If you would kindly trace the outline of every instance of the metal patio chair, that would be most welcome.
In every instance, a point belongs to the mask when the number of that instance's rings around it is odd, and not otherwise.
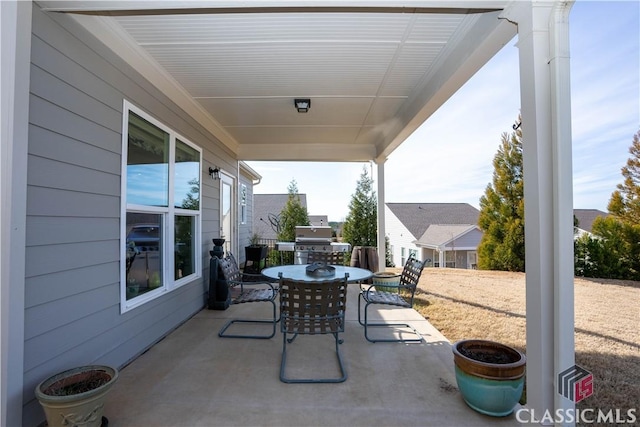
[[[327,252],[313,251],[309,251],[308,254],[307,263],[310,264],[316,262],[323,262],[327,264],[334,265],[344,265],[345,253],[343,252]]]
[[[375,290],[375,284],[361,290],[358,300],[358,321],[364,328],[365,338],[371,342],[422,342],[423,339],[419,332],[412,326],[406,323],[388,323],[384,322],[370,323],[368,317],[368,310],[371,305],[386,305],[407,308],[412,308],[416,289],[425,264],[411,256],[406,262],[397,285],[392,284],[386,285],[385,283],[385,288],[396,288],[383,291]],[[373,339],[369,337],[368,330],[371,327],[405,327],[411,329],[416,338],[378,339]],[[361,304],[362,300],[366,303],[364,307],[364,323],[361,319]]]
[[[279,320],[277,316],[277,309],[275,300],[279,290],[270,283],[261,274],[243,274],[240,270],[234,256],[227,252],[227,256],[220,260],[221,271],[229,289],[231,304],[236,304],[260,302],[267,302],[271,304],[273,308],[273,317],[269,319],[233,319],[227,322],[221,329],[218,334],[220,337],[231,338],[243,338],[266,339],[272,338],[276,332],[276,324]],[[246,335],[226,333],[228,328],[232,325],[237,323],[272,324],[272,332],[268,335]]]
[[[343,382],[348,378],[341,356],[339,346],[343,341],[338,335],[344,331],[347,285],[348,274],[341,278],[335,278],[327,280],[313,281],[286,279],[280,273],[280,280],[279,284],[280,294],[281,331],[283,336],[283,344],[280,375],[280,381],[287,383],[336,383]],[[341,376],[336,378],[291,378],[286,376],[287,345],[292,343],[298,335],[303,335],[333,334],[335,341],[335,349]],[[314,366],[310,362],[308,366]]]

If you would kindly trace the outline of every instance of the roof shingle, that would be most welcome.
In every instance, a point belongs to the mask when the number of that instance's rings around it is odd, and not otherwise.
[[[386,205],[391,211],[411,233],[415,239],[419,239],[431,224],[450,225],[477,225],[480,211],[467,203],[386,203]]]

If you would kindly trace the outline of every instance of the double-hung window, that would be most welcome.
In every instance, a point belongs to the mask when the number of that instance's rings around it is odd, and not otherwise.
[[[201,276],[201,251],[200,238],[201,208],[201,188],[200,184],[202,156],[201,149],[152,117],[125,101],[124,108],[122,194],[122,233],[121,312],[127,311]]]

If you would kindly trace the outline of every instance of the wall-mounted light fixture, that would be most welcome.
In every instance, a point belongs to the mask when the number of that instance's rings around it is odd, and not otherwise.
[[[295,99],[294,101],[294,105],[298,112],[301,113],[307,113],[310,108],[310,99]]]
[[[220,171],[220,170],[217,166],[214,168],[209,167],[209,173],[212,179],[217,180],[221,177],[219,175]]]

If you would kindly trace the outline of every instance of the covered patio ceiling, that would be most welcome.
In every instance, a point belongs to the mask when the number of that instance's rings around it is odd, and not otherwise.
[[[232,151],[239,160],[352,161],[382,161],[506,44],[516,35],[517,26],[499,17],[511,1],[254,1],[237,2],[223,1],[39,1],[47,11],[71,12],[75,19],[188,112]],[[311,106],[307,113],[298,113],[294,106],[295,98],[310,98]]]

